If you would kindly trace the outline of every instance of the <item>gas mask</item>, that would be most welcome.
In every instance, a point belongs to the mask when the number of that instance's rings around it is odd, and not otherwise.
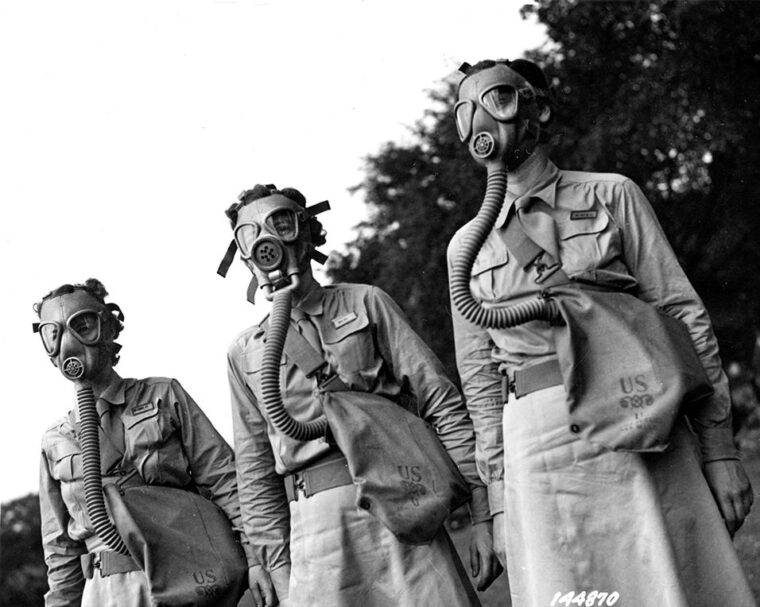
[[[234,238],[218,271],[219,275],[225,276],[236,250],[254,275],[248,290],[248,299],[253,303],[258,288],[263,289],[267,299],[271,300],[275,291],[294,290],[299,284],[301,275],[312,258],[323,264],[327,257],[315,249],[311,239],[310,219],[317,214],[329,208],[329,203],[325,201],[307,208],[278,192],[271,186],[272,194],[246,202],[246,191],[239,198],[241,204],[238,209],[236,222],[233,228]]]
[[[493,66],[465,77],[460,83],[455,111],[456,125],[461,142],[467,143],[472,157],[481,165],[497,163],[514,167],[528,156],[539,139],[541,124],[548,122],[550,113],[548,107],[540,109],[537,102],[538,92],[523,76],[506,65],[499,63]],[[470,66],[464,64],[460,70]]]
[[[119,347],[114,341],[108,330],[109,315],[116,313],[118,320],[123,320],[123,315],[116,304],[103,304],[82,289],[77,289],[72,292],[47,299],[42,304],[40,310],[40,323],[33,323],[33,330],[40,334],[43,345],[51,361],[68,380],[77,381],[92,379],[112,364],[112,356]]]

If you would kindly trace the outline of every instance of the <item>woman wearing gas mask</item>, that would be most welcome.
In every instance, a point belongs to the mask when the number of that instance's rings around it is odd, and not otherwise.
[[[203,412],[176,380],[166,378],[124,379],[115,372],[120,345],[115,342],[123,326],[123,316],[117,304],[105,302],[106,290],[100,281],[91,278],[83,284],[64,285],[50,292],[34,307],[41,321],[35,325],[50,361],[77,387],[78,406],[46,431],[42,443],[40,486],[41,528],[49,585],[44,604],[51,607],[79,605],[95,607],[110,605],[148,607],[174,590],[153,585],[127,547],[106,510],[101,483],[116,483],[123,496],[128,487],[157,486],[182,490],[179,494],[201,492],[226,513],[227,532],[241,528],[232,450],[211,424]],[[191,561],[189,572],[179,566],[169,573],[170,583],[186,583],[192,604],[236,605],[246,585],[246,559],[238,553],[238,566],[243,569],[236,587],[222,588],[216,562],[228,557],[214,556],[209,567],[202,570]],[[178,500],[173,500],[162,509],[170,515],[178,510]],[[200,518],[189,531],[200,535]],[[164,513],[156,511],[149,515],[159,519]],[[243,547],[250,553],[241,532]]]
[[[621,175],[559,170],[544,150],[553,102],[544,74],[533,62],[518,60],[464,64],[456,108],[457,129],[474,159],[488,170],[486,193],[479,215],[452,238],[448,255],[457,360],[467,405],[475,425],[494,524],[495,547],[508,572],[514,607],[543,605],[750,606],[755,603],[730,539],[751,508],[752,492],[732,439],[729,389],[707,313],[680,266],[646,198],[637,186]]]
[[[219,271],[224,276],[237,250],[253,275],[248,297],[251,302],[259,289],[274,303],[267,321],[244,330],[231,345],[228,356],[237,467],[243,525],[264,571],[270,572],[273,588],[252,574],[250,586],[260,585],[269,605],[277,603],[298,606],[361,606],[475,605],[480,604],[440,520],[421,538],[417,534],[429,521],[410,518],[412,540],[398,528],[394,508],[383,510],[381,493],[395,481],[387,475],[371,497],[366,489],[373,479],[371,471],[362,477],[357,461],[372,450],[370,461],[398,458],[401,483],[408,489],[409,512],[437,489],[425,480],[429,467],[408,465],[407,455],[415,445],[399,444],[374,452],[376,436],[395,428],[369,424],[363,440],[343,436],[334,419],[325,427],[326,397],[339,387],[349,416],[360,410],[369,414],[388,405],[392,412],[410,411],[432,424],[439,439],[471,490],[470,510],[473,524],[470,566],[478,587],[484,590],[500,571],[491,550],[491,525],[484,487],[475,470],[473,429],[457,390],[445,376],[441,364],[410,327],[402,312],[384,292],[368,285],[348,284],[321,286],[312,276],[311,259],[325,261],[315,247],[325,243],[323,228],[314,215],[329,208],[326,202],[309,207],[298,190],[256,185],[227,210],[235,236]],[[373,405],[361,409],[369,399]]]

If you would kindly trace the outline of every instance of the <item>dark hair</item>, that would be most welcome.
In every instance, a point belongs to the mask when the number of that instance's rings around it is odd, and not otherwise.
[[[111,352],[111,365],[117,365],[119,358],[118,353],[122,346],[115,342],[123,328],[123,314],[117,304],[105,302],[105,297],[109,295],[102,282],[94,278],[89,278],[82,284],[64,284],[49,292],[38,302],[33,305],[34,311],[40,316],[42,306],[47,300],[69,294],[79,290],[84,291],[100,303],[107,312],[104,316],[104,331],[106,339],[111,342],[110,346]]]
[[[225,214],[229,219],[232,227],[234,228],[237,222],[239,210],[247,204],[255,200],[277,194],[281,195],[295,202],[302,208],[306,208],[306,199],[300,191],[294,188],[288,188],[278,189],[273,185],[268,185],[256,184],[253,188],[244,191],[238,196],[239,201],[233,204],[225,210]],[[307,219],[308,226],[310,231],[311,243],[316,247],[320,246],[326,243],[325,232],[320,221],[314,217],[309,216]]]

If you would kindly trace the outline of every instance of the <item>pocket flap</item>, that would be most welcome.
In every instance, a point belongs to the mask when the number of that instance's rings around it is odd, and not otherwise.
[[[51,443],[49,449],[50,460],[54,463],[62,460],[66,458],[80,453],[80,448],[73,443],[66,440],[58,440]]]
[[[246,373],[260,373],[262,368],[263,352],[264,352],[263,348],[255,350],[245,353],[243,360],[243,368]],[[281,366],[286,364],[286,356],[283,351],[280,362]]]
[[[509,258],[508,251],[506,249],[499,251],[492,251],[487,255],[478,255],[473,266],[471,274],[472,276],[476,276],[484,272],[506,264]]]
[[[349,335],[368,327],[369,321],[365,309],[358,312],[350,312],[334,318],[328,323],[322,324],[323,336],[324,343],[333,344],[339,342]]]
[[[122,422],[125,428],[129,429],[139,423],[157,416],[159,411],[158,403],[151,401],[146,401],[134,405],[128,409],[122,417]]]
[[[589,209],[581,209],[571,210],[564,221],[560,221],[556,222],[558,234],[560,240],[566,240],[573,237],[588,234],[593,234],[602,232],[607,226],[609,222],[609,216],[605,211],[597,207],[593,207]]]

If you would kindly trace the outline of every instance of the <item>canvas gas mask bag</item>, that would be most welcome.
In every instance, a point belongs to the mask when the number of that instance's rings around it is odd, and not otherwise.
[[[183,605],[235,607],[247,587],[247,563],[241,547],[234,536],[229,520],[220,508],[193,490],[145,484],[135,469],[131,474],[113,483],[104,483],[105,499],[115,526],[133,559],[146,574],[153,603],[157,607],[174,607]]]
[[[429,543],[434,539],[450,512],[470,500],[470,487],[448,454],[431,425],[414,413],[386,398],[372,393],[350,390],[336,374],[318,382],[318,396],[328,423],[328,441],[335,443],[345,457],[356,491],[356,505],[376,517],[403,543],[416,545]],[[314,377],[325,361],[298,331],[288,330],[284,351],[308,377]]]
[[[558,307],[561,320],[552,324],[559,364],[567,397],[570,422],[579,428],[580,437],[615,451],[656,452],[666,450],[675,421],[698,401],[711,395],[713,388],[695,350],[687,328],[681,321],[629,293],[620,291],[597,275],[595,284],[574,281],[567,276],[555,260],[528,237],[514,216],[504,233],[504,241],[516,260],[527,270],[539,256],[553,274],[542,277],[543,296],[552,300]]]

